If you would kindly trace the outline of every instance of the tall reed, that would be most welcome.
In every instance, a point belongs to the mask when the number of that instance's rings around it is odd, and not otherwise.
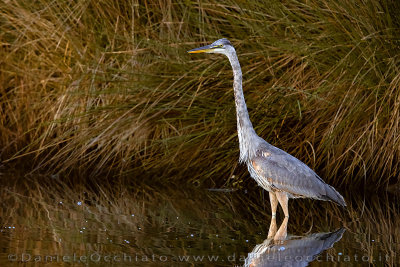
[[[365,183],[377,187],[396,182],[399,172],[399,103],[399,35],[400,17],[396,12],[400,5],[393,1],[369,1],[363,4],[347,0],[322,3],[316,0],[304,1],[256,1],[246,2],[229,0],[225,1],[178,2],[166,1],[27,1],[9,0],[0,3],[0,85],[0,136],[2,160],[31,159],[36,167],[53,172],[76,170],[92,174],[117,173],[148,174],[163,180],[182,179],[195,183],[226,183],[238,183],[248,174],[237,164],[238,150],[232,90],[232,74],[228,61],[220,56],[190,56],[184,51],[223,37],[228,37],[237,49],[244,73],[244,88],[251,118],[260,136],[304,161],[331,183],[338,185],[359,185]]]

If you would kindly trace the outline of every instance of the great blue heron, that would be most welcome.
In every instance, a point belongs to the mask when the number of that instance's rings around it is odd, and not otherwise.
[[[280,149],[270,144],[257,135],[253,127],[249,117],[242,89],[242,74],[240,65],[234,48],[230,42],[225,38],[216,41],[210,45],[197,48],[188,51],[188,53],[219,53],[227,56],[232,66],[234,77],[234,81],[233,85],[236,109],[238,134],[240,151],[239,162],[246,163],[250,174],[260,186],[269,192],[272,212],[272,218],[276,217],[276,210],[279,202],[283,210],[285,217],[289,217],[288,206],[288,198],[309,198],[332,201],[342,206],[346,206],[344,199],[333,187],[327,184],[311,169],[301,161]]]

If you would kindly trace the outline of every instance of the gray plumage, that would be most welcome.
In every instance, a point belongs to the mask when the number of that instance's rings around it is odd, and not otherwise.
[[[242,74],[240,64],[234,48],[228,40],[224,38],[216,41],[210,45],[190,50],[189,53],[219,53],[227,56],[233,69],[234,81],[233,85],[236,109],[238,135],[240,151],[239,161],[247,164],[250,174],[262,188],[270,192],[286,192],[289,198],[298,198],[303,197],[324,200],[329,200],[346,207],[344,199],[335,189],[324,182],[317,174],[301,161],[287,153],[271,145],[257,135],[250,120],[242,88]]]
[[[303,197],[321,200],[328,200],[333,201],[342,206],[346,206],[344,199],[334,188],[324,182],[317,174],[301,161],[287,153],[271,145],[264,141],[266,143],[258,145],[260,146],[256,150],[256,156],[252,157],[247,164],[250,174],[257,182],[261,186],[268,191],[275,190],[287,192],[289,194],[289,198],[301,198]]]

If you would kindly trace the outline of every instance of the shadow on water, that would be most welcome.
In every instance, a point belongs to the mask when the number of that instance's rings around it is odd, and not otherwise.
[[[287,237],[280,240],[268,238],[271,219],[268,199],[264,200],[262,190],[254,188],[248,193],[244,190],[230,192],[178,186],[166,186],[144,184],[124,186],[124,182],[86,186],[80,183],[70,184],[62,182],[59,178],[39,177],[31,178],[3,175],[1,193],[2,198],[0,220],[1,229],[0,250],[0,266],[41,266],[51,262],[51,266],[110,266],[195,266],[281,266],[286,263],[290,266],[363,266],[369,263],[377,266],[396,265],[399,259],[396,253],[399,249],[400,223],[398,197],[394,195],[360,196],[354,193],[345,197],[350,207],[346,210],[327,202],[300,200],[290,202],[291,216],[287,225]],[[282,214],[278,213],[278,221],[282,220]]]

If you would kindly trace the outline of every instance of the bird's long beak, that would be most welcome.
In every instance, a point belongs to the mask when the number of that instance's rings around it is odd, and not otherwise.
[[[206,53],[210,52],[215,48],[211,45],[207,45],[202,47],[197,48],[187,51],[189,53]]]

